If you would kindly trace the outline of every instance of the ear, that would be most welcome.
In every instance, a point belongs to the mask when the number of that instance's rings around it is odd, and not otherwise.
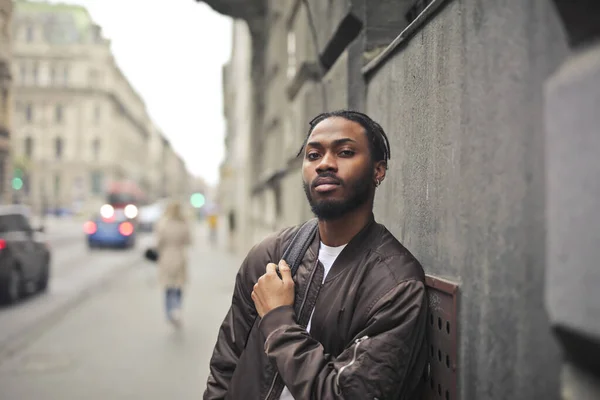
[[[385,179],[386,173],[386,168],[387,164],[385,161],[381,160],[376,162],[374,168],[374,179],[377,181],[381,182]]]

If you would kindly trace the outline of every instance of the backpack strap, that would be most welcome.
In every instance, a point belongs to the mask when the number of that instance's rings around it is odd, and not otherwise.
[[[292,240],[284,252],[282,259],[284,259],[290,267],[292,276],[293,277],[296,273],[308,248],[312,242],[316,234],[318,227],[318,219],[313,218],[302,225],[292,239]],[[277,268],[277,273],[280,277],[279,268]]]

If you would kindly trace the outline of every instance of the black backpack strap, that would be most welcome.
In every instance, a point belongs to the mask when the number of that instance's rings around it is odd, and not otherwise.
[[[318,220],[315,218],[306,222],[301,226],[284,252],[282,259],[284,259],[290,267],[292,276],[296,274],[298,268],[307,250],[314,238],[318,228]],[[280,277],[279,270],[277,267],[277,272]]]

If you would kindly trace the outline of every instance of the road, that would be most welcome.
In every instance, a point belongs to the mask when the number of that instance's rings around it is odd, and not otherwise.
[[[162,294],[156,279],[156,268],[140,256],[151,238],[143,238],[134,251],[87,251],[82,242],[68,242],[54,250],[54,271],[49,292],[0,311],[0,400],[43,399],[168,399],[198,399],[201,395],[208,372],[208,362],[219,326],[228,307],[235,277],[240,259],[227,254],[218,246],[207,246],[204,230],[198,227],[194,246],[190,253],[190,283],[184,299],[184,327],[178,331],[167,323],[164,315]]]

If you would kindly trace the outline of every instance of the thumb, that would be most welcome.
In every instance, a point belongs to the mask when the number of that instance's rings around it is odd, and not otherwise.
[[[286,261],[282,259],[279,263],[279,270],[281,274],[283,283],[284,282],[291,281],[293,281],[290,267],[289,266]]]

